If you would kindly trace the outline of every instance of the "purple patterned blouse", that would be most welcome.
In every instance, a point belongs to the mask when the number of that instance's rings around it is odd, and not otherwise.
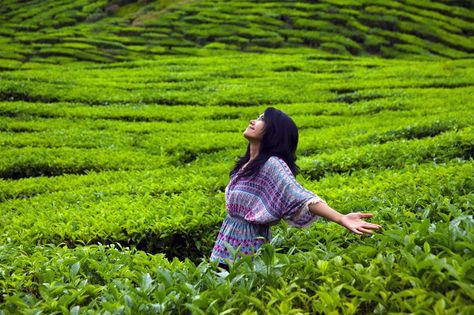
[[[240,173],[242,169],[232,176],[225,190],[225,195],[227,215],[223,222],[211,255],[211,260],[217,260],[222,263],[226,263],[226,260],[233,261],[232,251],[237,251],[235,258],[240,258],[242,253],[248,255],[255,252],[263,243],[271,240],[271,233],[270,226],[278,223],[281,218],[292,226],[301,227],[307,227],[319,217],[308,210],[311,203],[326,202],[312,192],[301,186],[296,180],[288,166],[281,158],[272,155],[262,167],[257,176],[250,178],[240,178],[236,180],[236,175]]]

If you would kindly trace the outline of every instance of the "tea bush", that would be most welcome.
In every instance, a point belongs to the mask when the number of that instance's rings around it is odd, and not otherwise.
[[[326,314],[470,314],[474,313],[473,260],[474,122],[472,40],[472,12],[463,1],[328,1],[310,2],[260,1],[82,1],[4,2],[0,8],[0,148],[0,314]],[[224,191],[236,158],[244,153],[247,143],[242,134],[250,119],[255,118],[270,105],[289,113],[300,129],[297,164],[302,168],[296,179],[342,213],[370,211],[384,228],[370,236],[353,235],[334,223],[319,218],[309,229],[290,228],[285,221],[273,227],[273,241],[223,270],[208,258],[225,212]]]

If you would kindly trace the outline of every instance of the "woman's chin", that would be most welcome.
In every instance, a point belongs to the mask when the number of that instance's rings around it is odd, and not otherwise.
[[[250,140],[254,140],[255,138],[255,136],[248,132],[244,132],[243,135],[246,139]]]

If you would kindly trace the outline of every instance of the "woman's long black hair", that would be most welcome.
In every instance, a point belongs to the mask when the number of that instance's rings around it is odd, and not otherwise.
[[[264,134],[261,142],[259,155],[247,165],[245,169],[239,176],[244,177],[255,175],[265,163],[270,156],[276,156],[282,158],[287,164],[294,176],[298,174],[299,169],[296,163],[296,150],[298,142],[298,130],[296,125],[292,119],[283,112],[272,107],[268,107],[264,112]],[[250,160],[250,142],[246,150],[245,154],[238,159],[230,173],[231,176],[239,171],[241,167]]]

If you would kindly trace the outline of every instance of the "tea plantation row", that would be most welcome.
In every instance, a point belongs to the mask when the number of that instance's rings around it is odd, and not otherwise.
[[[334,57],[375,55],[390,58],[461,58],[472,57],[474,46],[472,40],[474,15],[470,1],[442,0],[431,1],[405,0],[389,1],[371,0],[333,1],[247,1],[243,0],[225,1],[208,0],[190,1],[95,1],[88,0],[74,1],[19,1],[6,0],[0,9],[0,43],[2,51],[0,69],[14,69],[22,66],[49,63],[61,64],[79,61],[100,63],[141,59],[159,59],[167,55],[219,55],[223,53],[248,52],[264,52],[289,54],[300,53],[304,50]]]
[[[84,103],[96,106],[118,104],[136,106],[144,104],[181,105],[257,106],[264,104],[323,102],[344,102],[350,104],[360,101],[373,100],[396,95],[401,96],[412,89],[471,87],[474,81],[471,59],[434,62],[422,61],[400,61],[371,58],[325,61],[317,55],[300,54],[292,56],[247,54],[242,55],[211,57],[164,57],[158,62],[139,61],[109,65],[70,65],[2,72],[0,76],[0,98],[11,101],[20,100],[31,102],[63,102]],[[169,110],[162,114],[163,119],[171,119]]]
[[[25,238],[16,245],[5,244],[0,247],[0,262],[3,309],[7,314],[25,311],[59,312],[76,314],[90,311],[102,313],[185,313],[220,314],[224,309],[229,313],[257,314],[265,311],[273,314],[333,312],[341,314],[403,312],[432,312],[436,314],[468,314],[472,312],[474,259],[472,259],[474,223],[472,216],[474,197],[473,164],[461,161],[453,161],[446,164],[428,164],[408,167],[400,170],[387,170],[377,173],[359,171],[349,176],[335,175],[308,186],[323,193],[343,211],[375,209],[376,219],[384,225],[384,232],[370,237],[351,236],[335,224],[320,222],[304,232],[279,226],[272,245],[263,247],[252,259],[245,258],[232,266],[229,274],[204,260],[196,265],[188,260],[180,261],[176,259],[170,262],[161,255],[150,255],[143,252],[116,246],[92,245],[70,249],[61,245],[30,246]],[[110,221],[123,217],[124,212]]]
[[[209,58],[193,57],[103,65],[83,64],[34,68],[0,72],[0,217],[0,313],[133,314],[308,313],[345,314],[388,313],[471,314],[474,310],[473,267],[474,142],[473,63],[471,59],[438,62],[387,60],[373,58],[322,60],[315,55],[242,55]],[[289,228],[284,222],[274,228],[274,241],[252,257],[245,258],[225,272],[207,260],[224,215],[224,191],[234,159],[243,153],[247,142],[241,135],[249,120],[256,117],[269,105],[286,111],[300,127],[298,154],[301,171],[298,180],[343,213],[355,211],[372,212],[384,229],[369,238],[353,235],[333,223],[321,220],[308,229]]]

